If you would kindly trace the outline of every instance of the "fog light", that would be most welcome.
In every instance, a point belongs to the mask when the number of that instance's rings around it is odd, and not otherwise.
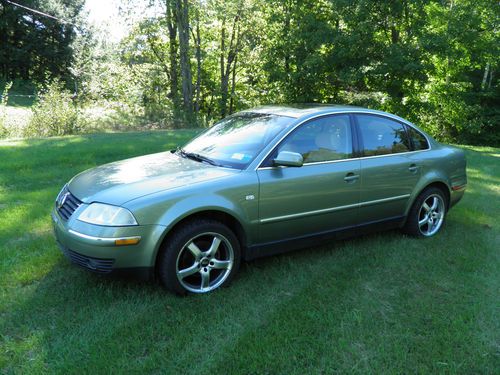
[[[141,238],[142,237],[136,236],[138,237],[132,237],[117,239],[115,241],[115,245],[118,246],[135,245],[139,243]]]

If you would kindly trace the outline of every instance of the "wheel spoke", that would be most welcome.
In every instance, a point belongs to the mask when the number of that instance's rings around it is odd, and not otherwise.
[[[437,197],[433,197],[433,202],[431,208],[432,211],[437,210],[435,209],[439,206],[438,205],[439,202]]]
[[[181,279],[194,274],[195,273],[199,271],[198,264],[196,261],[192,266],[189,267],[178,271],[178,274]]]
[[[210,257],[213,257],[216,253],[218,249],[221,242],[221,239],[218,237],[214,236],[212,243],[207,253]]]
[[[418,222],[419,226],[420,227],[421,227],[426,224],[428,223],[428,216],[426,215],[423,219]]]
[[[426,202],[424,202],[422,207],[424,208],[426,212],[429,212],[431,209]]]
[[[228,269],[230,266],[232,262],[229,260],[218,260],[214,259],[212,260],[213,264],[211,267],[215,269]]]
[[[195,257],[197,260],[201,255],[201,251],[198,247],[194,242],[190,242],[187,247],[190,251]]]
[[[209,287],[210,281],[210,271],[206,270],[208,271],[201,271],[201,289],[205,289]]]

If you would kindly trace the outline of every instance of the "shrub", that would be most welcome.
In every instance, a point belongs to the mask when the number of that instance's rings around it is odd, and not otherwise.
[[[55,80],[48,84],[46,88],[42,90],[35,104],[32,109],[33,114],[30,121],[25,129],[24,135],[29,137],[46,136],[58,136],[79,133],[82,129],[84,124],[78,109],[73,101],[72,95],[68,90],[64,89],[62,82]]]
[[[8,82],[5,86],[0,99],[0,138],[3,138],[8,136],[9,134],[9,130],[6,125],[6,112],[5,108],[7,104],[9,91],[12,86],[12,82]]]

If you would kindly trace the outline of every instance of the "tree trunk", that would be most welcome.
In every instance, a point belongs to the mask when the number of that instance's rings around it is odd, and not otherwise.
[[[483,76],[481,87],[482,90],[485,90],[486,88],[486,83],[488,78],[490,66],[490,65],[489,61],[486,65]]]
[[[234,109],[235,86],[236,78],[237,57],[237,55],[236,54],[234,61],[232,72],[232,78],[231,93],[230,98],[229,113],[232,114]]]
[[[166,0],[166,18],[169,37],[169,59],[170,97],[173,103],[174,109],[174,113],[178,113],[180,106],[178,91],[178,46],[177,41],[176,8],[172,6],[171,0]]]
[[[450,53],[449,51],[450,47],[448,47],[446,54],[446,75],[445,79],[446,81],[446,85],[450,85],[450,70],[451,64]],[[454,5],[454,0],[451,0],[450,2],[448,19],[447,22],[447,37],[448,45],[451,45],[450,40],[450,19],[452,16],[453,9]]]
[[[291,19],[291,5],[289,2],[285,2],[283,6],[284,6],[285,19],[284,24],[284,30],[283,37],[285,41],[287,41],[289,37],[290,33]],[[288,45],[285,46],[284,66],[285,72],[287,79],[288,80],[289,80],[290,74],[290,50]]]
[[[391,40],[392,44],[397,44],[399,41],[399,31],[394,24],[391,28]]]
[[[220,86],[221,92],[220,107],[220,111],[221,117],[225,117],[226,112],[227,90],[227,82],[225,82],[225,69],[224,65],[225,57],[225,16],[222,21],[221,35],[220,48]]]
[[[182,82],[182,88],[183,108],[188,118],[192,113],[192,88],[191,65],[189,55],[189,15],[188,0],[177,0],[176,3],[178,23],[177,21],[179,36],[179,42],[180,62]]]
[[[223,19],[221,34],[221,53],[220,58],[221,80],[221,99],[220,103],[221,117],[225,117],[228,97],[229,81],[232,66],[238,53],[240,40],[240,32],[239,25],[240,15],[239,13],[234,17],[228,52],[226,61],[224,61],[225,37],[225,19]]]
[[[9,73],[7,69],[8,64],[7,62],[8,58],[7,57],[9,52],[5,53],[3,50],[1,55],[0,53],[0,76],[9,79]],[[4,25],[8,23],[3,21],[0,25],[0,44],[7,52],[9,48],[7,43],[8,41],[7,29]],[[0,6],[2,13],[1,19],[3,20],[7,18],[6,11],[6,7],[3,2]]]
[[[195,91],[195,113],[199,113],[200,107],[201,82],[201,42],[200,27],[200,23],[199,10],[197,11],[196,34],[196,53],[197,69],[197,73]]]

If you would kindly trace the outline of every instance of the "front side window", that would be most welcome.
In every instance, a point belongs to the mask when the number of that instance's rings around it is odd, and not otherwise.
[[[360,114],[356,116],[360,131],[363,148],[364,156],[386,155],[410,151],[411,148],[409,142],[404,126],[400,123],[381,116]]]
[[[317,162],[331,161],[345,159],[352,157],[352,141],[349,115],[334,115],[319,118],[302,125],[291,134],[278,148],[276,155],[281,151],[289,151],[299,153],[302,155],[305,164]]]
[[[242,113],[222,120],[184,146],[178,154],[185,157],[190,157],[201,162],[205,161],[215,165],[240,169],[246,168],[270,141],[296,119],[293,118],[269,114],[253,113]]]

